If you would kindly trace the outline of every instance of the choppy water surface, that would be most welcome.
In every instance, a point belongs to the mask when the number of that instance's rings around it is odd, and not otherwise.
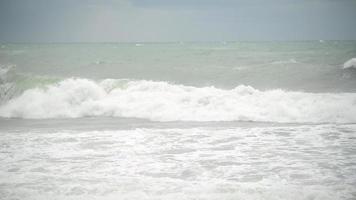
[[[59,200],[76,199],[184,199],[217,199],[345,200],[356,199],[356,72],[354,64],[356,53],[356,41],[307,41],[303,42],[257,42],[132,44],[2,44],[0,50],[0,199]]]

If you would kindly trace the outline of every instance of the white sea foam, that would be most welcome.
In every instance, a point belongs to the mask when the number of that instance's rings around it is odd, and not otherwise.
[[[1,132],[0,139],[2,146],[0,172],[0,196],[5,199],[45,200],[49,199],[62,200],[96,200],[119,199],[130,200],[134,199],[157,200],[237,200],[338,200],[355,199],[355,179],[354,164],[356,160],[355,153],[355,125],[306,125],[302,126],[240,128],[146,129],[103,131],[58,131],[15,132]]]
[[[34,118],[72,118],[90,116],[132,117],[149,119],[156,121],[264,121],[277,122],[346,123],[356,123],[356,93],[314,93],[292,92],[280,90],[261,91],[248,86],[242,85],[230,90],[219,89],[214,87],[194,87],[171,84],[166,82],[114,80],[110,79],[99,82],[86,79],[79,79],[71,78],[43,88],[36,88],[30,89],[0,107],[0,116],[5,117]]]
[[[345,69],[352,68],[356,68],[356,58],[353,58],[344,63],[343,68]]]

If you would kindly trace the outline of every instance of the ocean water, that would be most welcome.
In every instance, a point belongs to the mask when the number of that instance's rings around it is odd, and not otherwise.
[[[159,199],[206,200],[219,199],[344,200],[356,199],[356,68],[353,63],[356,56],[356,41],[302,41],[298,42],[236,42],[180,43],[26,44],[0,44],[0,199],[101,199]]]

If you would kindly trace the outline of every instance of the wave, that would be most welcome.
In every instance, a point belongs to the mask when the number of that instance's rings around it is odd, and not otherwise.
[[[344,69],[355,68],[356,70],[356,58],[353,58],[344,63],[343,68]]]
[[[1,84],[8,81],[9,77],[9,73],[17,66],[13,65],[0,65],[0,84]]]
[[[264,63],[258,64],[254,64],[242,66],[233,67],[233,70],[237,70],[238,71],[242,70],[246,70],[252,67],[264,67],[273,65],[280,66],[286,65],[303,64],[299,62],[292,58],[293,59],[285,60],[278,60]]]
[[[17,66],[13,65],[0,65],[0,103],[1,103],[11,98],[14,94],[14,89],[15,85],[12,81],[12,80],[14,76],[14,68]]]
[[[296,64],[300,62],[298,62],[294,59],[290,59],[288,60],[284,60],[274,61],[268,64]]]
[[[70,78],[42,87],[28,89],[18,96],[11,99],[0,106],[0,116],[11,118],[74,118],[92,116],[130,117],[147,119],[155,121],[253,121],[299,123],[356,123],[356,93],[313,93],[295,92],[279,90],[260,91],[249,86],[240,85],[230,90],[219,89],[214,87],[194,87],[167,83],[142,80],[135,81],[131,80],[120,80],[108,79],[97,82],[90,79]]]

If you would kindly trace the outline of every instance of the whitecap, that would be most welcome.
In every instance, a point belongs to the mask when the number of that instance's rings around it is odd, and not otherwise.
[[[344,69],[356,68],[356,58],[353,58],[349,60],[344,63],[343,68]]]
[[[257,121],[291,123],[356,123],[356,93],[311,93],[276,90],[261,91],[249,86],[240,85],[230,90],[219,89],[214,87],[194,87],[167,83],[142,80],[137,81],[107,80],[96,82],[92,80],[70,78],[44,88],[35,88],[27,90],[17,97],[10,100],[0,107],[0,116],[5,117],[30,118],[73,118],[91,116],[130,117],[148,119],[154,121]]]

